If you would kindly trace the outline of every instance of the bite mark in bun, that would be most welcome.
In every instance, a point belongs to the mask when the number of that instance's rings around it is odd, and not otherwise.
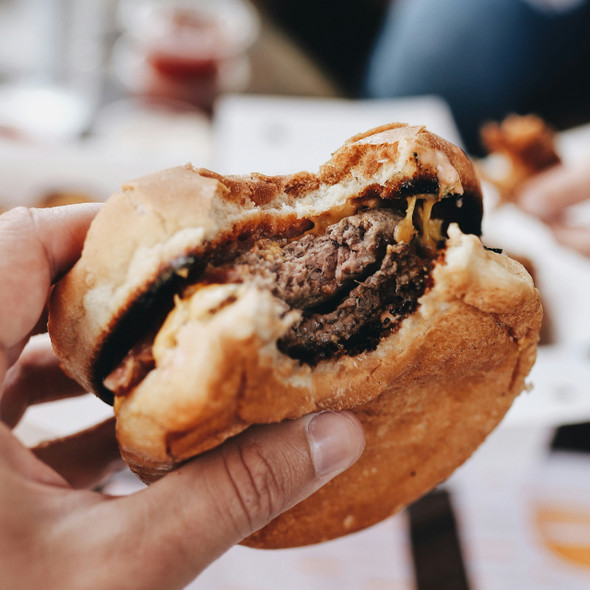
[[[480,187],[471,164],[461,150],[421,127],[391,124],[351,138],[314,174],[305,172],[287,176],[223,176],[187,165],[135,180],[108,201],[91,226],[81,259],[56,288],[51,302],[50,329],[56,351],[71,374],[107,401],[114,402],[120,448],[131,469],[148,482],[252,425],[276,422],[325,409],[354,411],[366,428],[368,442],[364,455],[354,467],[245,541],[252,546],[277,547],[314,543],[364,528],[397,511],[444,479],[473,452],[509,408],[534,360],[541,315],[538,294],[525,270],[509,258],[484,249],[479,239],[482,211]]]

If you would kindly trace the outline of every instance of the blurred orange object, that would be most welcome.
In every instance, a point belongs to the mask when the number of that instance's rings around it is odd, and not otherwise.
[[[55,190],[44,195],[32,206],[45,208],[75,204],[95,202],[95,200],[88,194],[76,191],[66,190]]]
[[[479,171],[483,178],[495,186],[498,190],[501,202],[514,202],[518,191],[524,182],[540,172],[561,162],[555,147],[555,138],[553,130],[546,124],[544,120],[534,115],[519,116],[513,114],[505,118],[501,123],[493,122],[484,125],[481,130],[482,143],[489,154],[503,158],[504,162],[503,170],[498,173],[493,173],[488,166],[480,166]]]
[[[547,505],[539,506],[536,512],[536,522],[545,546],[553,553],[566,560],[582,566],[590,567],[590,511],[583,509],[576,510],[572,508],[559,507]]]

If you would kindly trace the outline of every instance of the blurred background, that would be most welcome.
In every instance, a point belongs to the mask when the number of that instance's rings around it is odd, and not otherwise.
[[[590,87],[587,72],[590,42],[588,38],[589,12],[585,0],[444,0],[325,0],[319,3],[308,0],[159,0],[0,0],[0,119],[6,130],[63,139],[99,131],[105,115],[104,108],[121,98],[166,99],[169,108],[197,108],[210,115],[219,96],[233,92],[294,96],[342,98],[386,98],[434,94],[442,97],[449,105],[465,145],[472,154],[482,153],[477,131],[484,121],[501,119],[510,112],[536,112],[560,130],[588,121]]]
[[[41,206],[108,198],[125,180],[165,167],[189,162],[225,173],[284,173],[317,168],[344,140],[360,131],[395,120],[424,125],[461,146],[483,166],[491,161],[481,141],[481,126],[514,113],[535,113],[556,133],[551,137],[560,160],[572,164],[590,158],[590,10],[585,0],[97,0],[0,0],[0,211],[19,204]],[[484,182],[484,241],[524,260],[541,290],[546,310],[546,323],[539,358],[530,378],[532,390],[520,397],[502,425],[466,465],[444,485],[400,515],[365,532],[313,548],[268,552],[236,547],[211,567],[191,588],[246,590],[272,588],[521,589],[588,588],[590,584],[590,343],[590,260],[557,244],[546,227],[500,197],[493,183]],[[72,432],[107,416],[112,410],[91,396],[31,409],[16,432],[27,443]],[[140,486],[127,472],[104,484],[108,493],[129,493]],[[588,207],[579,206],[574,215],[590,221]]]

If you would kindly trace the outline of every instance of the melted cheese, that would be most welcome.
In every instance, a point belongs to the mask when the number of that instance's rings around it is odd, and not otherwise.
[[[306,231],[304,235],[308,234],[319,235],[326,233],[326,229],[330,226],[336,224],[346,217],[349,217],[357,213],[361,206],[372,208],[377,208],[381,199],[375,198],[369,199],[361,199],[347,202],[342,205],[333,208],[315,217],[311,218],[313,222],[313,227]],[[292,240],[298,239],[302,236],[293,236]]]
[[[394,238],[397,243],[410,243],[417,231],[414,225],[413,218],[417,197],[408,198],[406,214],[405,218],[395,227]]]
[[[425,199],[421,204],[419,211],[421,232],[419,238],[424,248],[431,253],[435,252],[437,244],[442,238],[442,220],[438,219],[431,219],[432,209],[436,201],[432,199]]]
[[[432,253],[436,250],[437,243],[443,238],[442,233],[442,220],[436,219],[431,219],[433,205],[438,201],[427,196],[422,196],[418,202],[419,197],[414,197],[408,198],[408,203],[405,217],[398,225],[395,230],[394,238],[397,243],[410,243],[415,235],[424,248]],[[415,213],[417,217],[417,227],[414,221]]]
[[[424,248],[431,253],[435,252],[438,243],[442,238],[442,219],[431,219],[432,209],[437,201],[430,195],[419,195],[408,198],[405,216],[395,229],[394,238],[397,243],[410,243],[416,236]],[[344,218],[358,213],[359,203],[349,202],[342,206],[331,210],[313,219],[314,226],[304,234],[322,235],[328,227],[340,221]],[[379,206],[378,199],[363,201],[363,205],[370,208]],[[294,236],[292,240],[298,239],[302,236]],[[417,219],[417,225],[414,220],[415,215]]]

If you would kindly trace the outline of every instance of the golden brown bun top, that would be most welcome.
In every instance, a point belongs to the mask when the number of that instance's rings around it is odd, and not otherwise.
[[[479,233],[482,213],[479,182],[470,162],[462,150],[421,127],[395,124],[379,127],[348,140],[317,173],[301,172],[286,176],[266,176],[254,173],[246,176],[224,176],[188,165],[163,170],[128,183],[107,201],[91,225],[80,260],[57,286],[51,299],[49,329],[56,352],[71,375],[86,387],[108,400],[110,396],[101,383],[121,349],[111,352],[110,335],[120,324],[153,299],[177,270],[219,243],[230,241],[254,231],[268,235],[300,234],[312,223],[325,223],[337,215],[344,215],[357,198],[378,194],[382,198],[406,197],[427,192],[441,199],[454,195],[464,195],[458,221],[465,233]]]

